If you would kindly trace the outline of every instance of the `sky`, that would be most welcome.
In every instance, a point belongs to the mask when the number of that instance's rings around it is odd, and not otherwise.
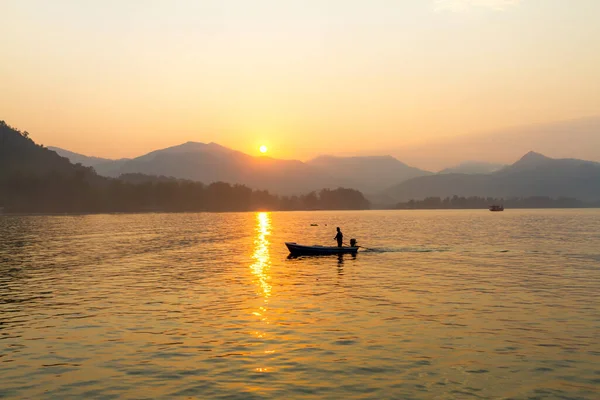
[[[188,141],[215,142],[256,156],[260,145],[267,145],[272,157],[306,159],[321,154],[385,154],[450,138],[513,127],[600,115],[600,0],[587,0],[128,0],[1,0],[0,49],[4,58],[0,65],[0,119],[30,134],[36,142],[90,155],[112,158],[130,157]],[[458,147],[452,157],[459,159],[461,155]]]

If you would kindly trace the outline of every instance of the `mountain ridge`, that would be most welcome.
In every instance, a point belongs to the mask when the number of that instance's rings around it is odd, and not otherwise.
[[[92,165],[101,176],[117,177],[123,174],[133,174],[137,173],[167,176],[209,183],[219,181],[244,184],[257,189],[263,189],[282,194],[296,194],[324,188],[353,187],[366,192],[378,192],[393,184],[415,176],[431,174],[431,172],[411,167],[391,156],[343,157],[324,155],[308,161],[279,159],[268,156],[252,156],[237,150],[231,149],[214,142],[206,143],[190,141],[184,143],[153,151],[131,159],[122,159],[96,163]],[[81,158],[86,156],[58,148],[65,154],[73,154]]]
[[[591,115],[586,117],[558,120],[532,124],[526,124],[496,128],[484,131],[476,131],[461,134],[457,132],[450,135],[421,143],[417,142],[387,149],[385,153],[390,153],[405,162],[416,165],[426,169],[441,170],[449,166],[461,163],[468,159],[483,160],[488,162],[506,164],[520,157],[532,149],[547,156],[557,158],[567,158],[571,157],[577,159],[600,161],[600,115]]]
[[[93,156],[89,156],[79,153],[74,152],[61,148],[53,146],[48,146],[47,149],[55,152],[59,155],[63,157],[67,158],[74,164],[80,163],[84,166],[92,167],[99,164],[116,161],[117,160]]]
[[[579,197],[583,200],[596,200],[598,182],[594,180],[600,163],[572,158],[552,158],[535,151],[529,151],[513,163],[492,171],[478,171],[434,173],[410,166],[390,155],[340,157],[331,155],[322,155],[305,162],[297,160],[283,160],[265,156],[255,157],[213,142],[207,143],[189,141],[181,144],[153,151],[136,158],[104,162],[93,166],[100,175],[111,177],[138,173],[210,183],[220,181],[229,182],[285,195],[304,193],[324,188],[351,187],[363,192],[380,205],[388,201],[404,201],[434,196],[532,196],[541,195]],[[484,163],[486,168],[494,164]]]
[[[553,159],[542,154],[530,151],[514,163],[502,169],[492,173],[471,175],[465,174],[441,174],[411,179],[393,186],[381,193],[397,201],[420,200],[429,197],[468,196],[491,197],[528,197],[532,196],[571,197],[586,201],[595,201],[600,200],[600,163],[576,159]]]
[[[468,174],[484,174],[491,173],[506,167],[506,164],[493,163],[482,161],[466,161],[457,165],[450,167],[444,169],[437,172],[437,174],[461,173]]]

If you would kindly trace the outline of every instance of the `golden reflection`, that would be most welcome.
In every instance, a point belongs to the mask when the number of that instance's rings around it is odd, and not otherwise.
[[[271,295],[272,287],[269,282],[271,278],[270,273],[271,261],[269,251],[269,247],[270,243],[268,239],[271,233],[271,214],[267,212],[260,212],[256,214],[257,225],[255,229],[254,250],[252,258],[255,260],[250,267],[257,288],[256,294],[262,298],[262,303],[251,313],[258,318],[261,324],[270,325],[267,314],[269,299]],[[268,331],[260,329],[252,331],[253,336],[261,341],[267,339]],[[263,364],[254,369],[255,372],[264,373],[271,373],[273,369]],[[275,351],[271,349],[265,349],[263,354],[268,355],[273,354]]]
[[[254,262],[250,267],[253,274],[256,280],[258,288],[257,294],[261,295],[264,299],[266,305],[270,296],[272,287],[269,283],[270,278],[269,271],[271,263],[269,252],[269,245],[268,236],[270,235],[271,223],[271,217],[269,212],[260,212],[256,214],[257,223],[256,232],[256,237],[254,241],[254,251],[253,256]],[[263,306],[252,314],[259,316],[264,316],[267,308]]]

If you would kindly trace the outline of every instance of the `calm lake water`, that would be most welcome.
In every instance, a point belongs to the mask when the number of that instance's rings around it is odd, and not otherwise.
[[[408,211],[155,214],[68,216],[0,216],[0,398],[148,398],[259,399],[268,398],[369,399],[600,399],[600,210],[509,210],[496,214],[483,209],[458,211]],[[312,244],[334,243],[335,227],[340,226],[347,239],[354,238],[369,249],[355,255],[288,259],[284,241]]]

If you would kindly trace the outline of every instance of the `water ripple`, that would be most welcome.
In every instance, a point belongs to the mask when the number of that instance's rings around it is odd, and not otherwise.
[[[501,215],[482,211],[455,211],[183,214],[134,214],[74,216],[0,216],[0,397],[35,398],[207,398],[216,399],[315,398],[419,398],[423,399],[504,398],[549,398],[600,399],[600,235],[592,235],[600,225],[599,210],[510,210]],[[366,247],[357,256],[288,258],[283,242],[327,243],[333,236],[328,227],[339,226]],[[306,229],[318,219],[319,226]]]

